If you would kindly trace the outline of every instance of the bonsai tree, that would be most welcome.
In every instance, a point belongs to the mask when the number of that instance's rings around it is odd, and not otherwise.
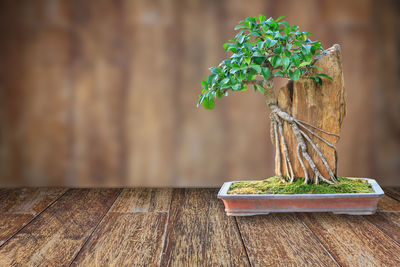
[[[277,98],[274,92],[274,77],[283,77],[295,81],[301,78],[313,79],[317,84],[322,84],[324,78],[333,80],[318,67],[314,65],[317,59],[325,53],[320,41],[312,41],[308,38],[313,34],[301,31],[297,25],[290,26],[288,22],[282,20],[283,16],[276,19],[268,18],[262,15],[257,17],[249,17],[239,23],[235,28],[238,32],[235,37],[223,46],[226,51],[232,52],[231,57],[222,61],[218,66],[210,68],[211,73],[202,83],[203,90],[199,98],[198,105],[202,104],[207,109],[214,109],[215,99],[227,96],[229,92],[246,91],[249,85],[253,85],[255,91],[259,91],[264,97],[270,111],[271,129],[271,138],[275,146],[277,161],[277,175],[283,180],[292,183],[294,179],[292,164],[288,156],[288,147],[283,132],[283,122],[288,123],[297,140],[297,157],[304,172],[305,183],[312,181],[317,184],[321,181],[332,184],[338,181],[336,176],[328,164],[324,156],[310,137],[315,137],[334,149],[336,148],[317,133],[322,132],[329,135],[338,136],[334,133],[327,132],[307,122],[299,120],[278,107]],[[307,151],[307,141],[321,159],[329,174],[329,178],[324,177]],[[282,175],[281,158],[283,156],[287,174]],[[308,174],[304,161],[308,163],[313,173]],[[316,74],[311,74],[310,70],[318,68],[320,73]]]

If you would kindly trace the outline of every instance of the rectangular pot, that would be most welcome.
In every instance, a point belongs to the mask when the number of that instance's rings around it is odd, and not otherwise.
[[[367,180],[370,185],[371,183],[374,193],[349,193],[327,194],[243,194],[232,195],[227,193],[232,183],[236,181],[224,183],[218,194],[218,198],[223,200],[227,215],[232,216],[246,216],[266,214],[273,212],[332,212],[336,214],[365,215],[375,214],[378,201],[385,193],[374,179],[362,178],[356,178]]]

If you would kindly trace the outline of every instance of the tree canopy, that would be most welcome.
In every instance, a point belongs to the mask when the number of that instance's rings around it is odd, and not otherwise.
[[[309,38],[313,33],[300,31],[297,25],[289,25],[289,23],[283,20],[283,15],[277,19],[267,18],[262,14],[257,17],[249,17],[239,23],[234,29],[239,31],[233,39],[223,45],[225,50],[233,53],[230,58],[223,60],[219,65],[210,68],[211,74],[204,80],[201,83],[203,90],[199,98],[198,105],[202,104],[207,109],[213,109],[215,104],[215,98],[220,98],[228,95],[229,90],[234,91],[246,91],[249,84],[254,84],[254,89],[264,93],[263,87],[258,83],[254,83],[255,80],[270,80],[274,77],[283,77],[295,81],[309,73],[310,69],[320,67],[313,65],[316,58],[324,52],[320,41],[311,41]],[[333,79],[324,73],[319,73],[315,75],[307,75],[321,85],[323,78]]]

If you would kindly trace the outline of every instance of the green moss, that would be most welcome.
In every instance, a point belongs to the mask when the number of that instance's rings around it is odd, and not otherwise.
[[[283,181],[278,177],[273,177],[260,181],[238,182],[232,184],[227,194],[319,194],[342,193],[370,193],[374,191],[371,186],[367,181],[360,179],[353,179],[338,177],[338,184],[330,185],[326,183],[314,184],[304,184],[304,178],[299,177],[291,184]]]

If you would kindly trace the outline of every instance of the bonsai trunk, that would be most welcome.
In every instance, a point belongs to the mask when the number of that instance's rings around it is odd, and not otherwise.
[[[305,178],[305,183],[311,181],[317,184],[322,181],[332,184],[338,181],[324,156],[313,141],[310,136],[311,135],[317,138],[333,149],[336,147],[316,133],[318,132],[322,132],[329,135],[340,136],[334,133],[327,132],[308,123],[297,119],[280,108],[278,106],[277,99],[275,93],[272,79],[262,82],[266,103],[270,111],[271,129],[271,139],[275,147],[276,176],[280,176],[282,180],[286,181],[285,177],[288,177],[290,183],[292,183],[294,179],[293,167],[289,157],[289,149],[295,149],[292,147],[288,147],[283,132],[283,123],[288,123],[289,127],[296,137],[297,143],[297,157],[303,169]],[[309,143],[323,163],[329,174],[329,179],[323,176],[307,150],[306,142]],[[308,173],[305,162],[310,166],[311,173]],[[285,166],[280,166],[282,161]]]

